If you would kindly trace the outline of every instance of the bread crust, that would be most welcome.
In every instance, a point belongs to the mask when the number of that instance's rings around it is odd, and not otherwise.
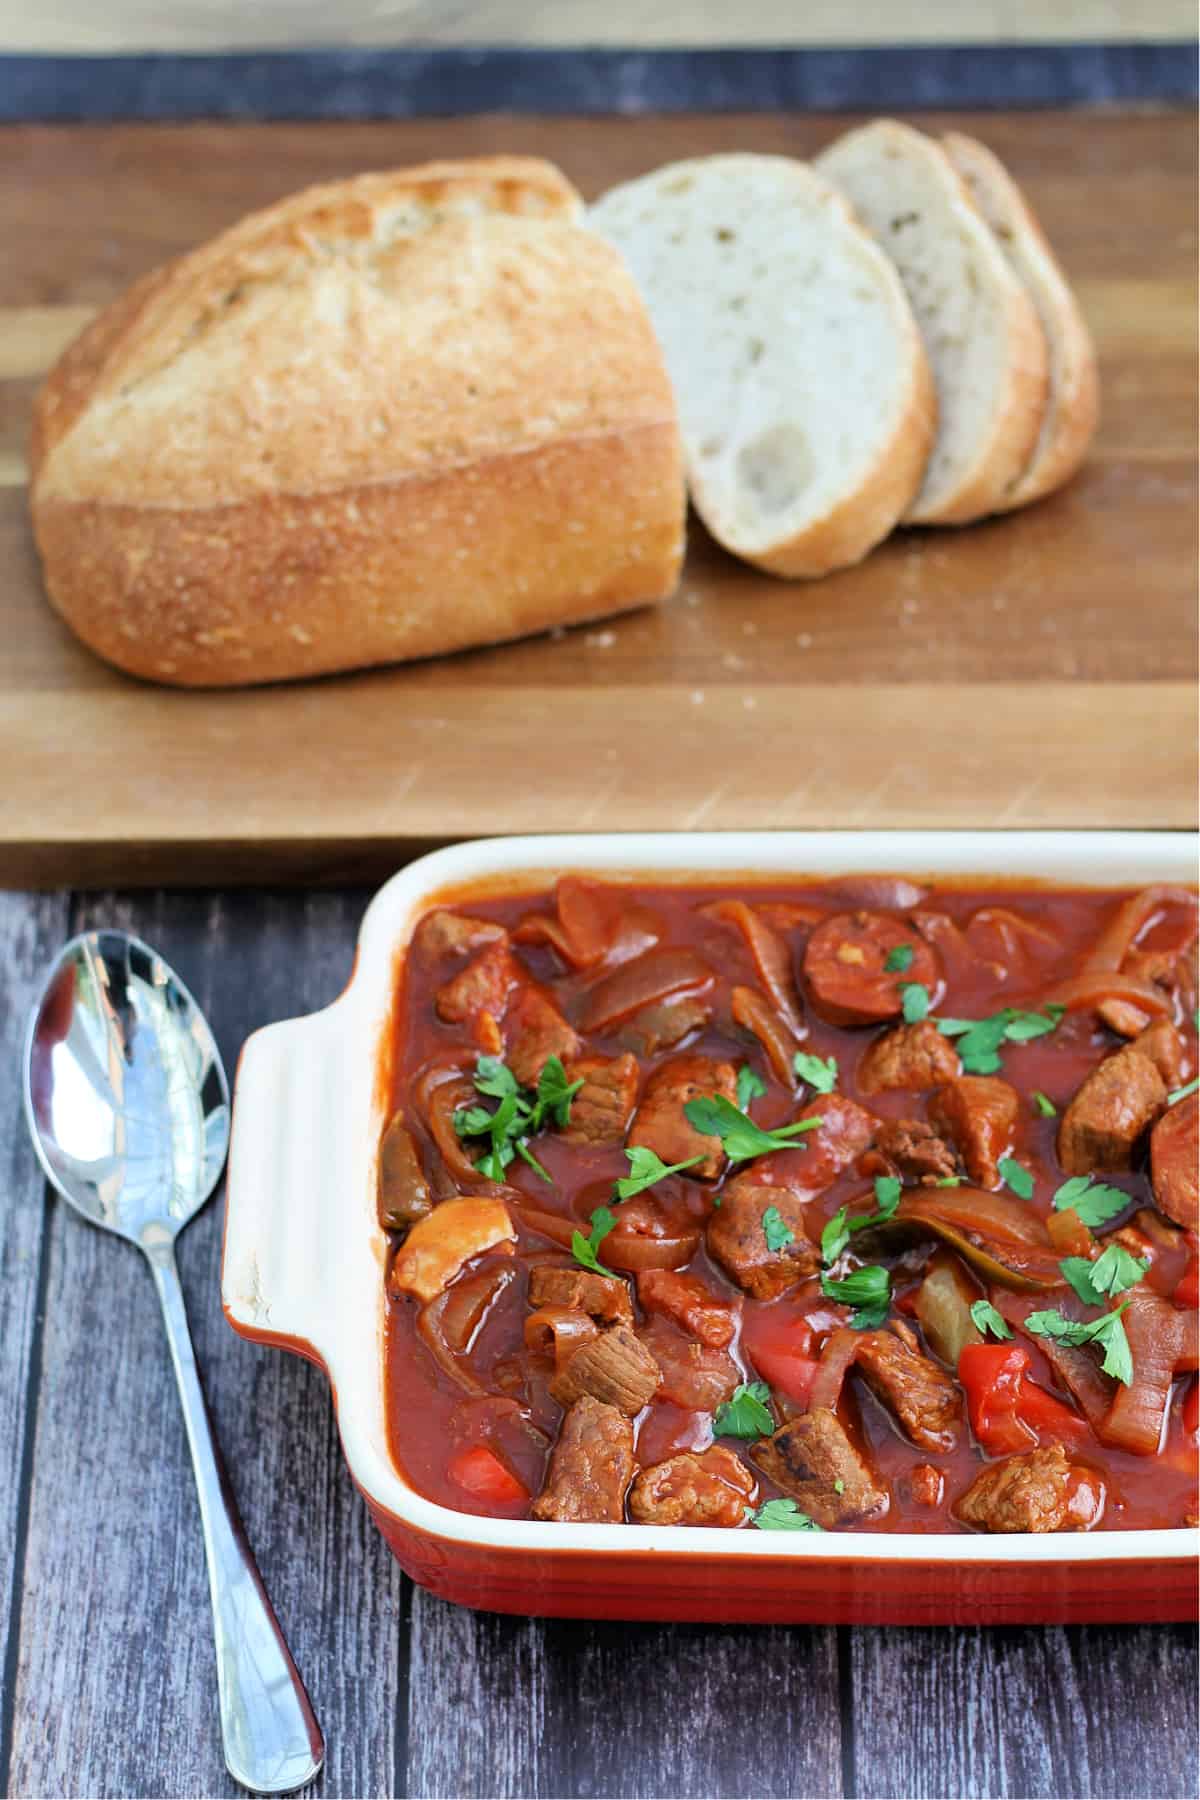
[[[49,375],[35,408],[31,450],[33,520],[50,600],[85,643],[130,673],[182,685],[239,685],[329,672],[493,642],[664,597],[676,584],[684,543],[684,487],[674,399],[647,314],[617,254],[575,223],[582,203],[560,172],[533,158],[488,158],[354,178],[291,197],[139,282],[90,325]]]
[[[1027,465],[1010,486],[999,507],[1008,511],[1039,499],[1066,483],[1080,468],[1099,420],[1099,380],[1094,344],[1074,294],[1030,205],[998,157],[988,147],[964,134],[950,133],[943,138],[943,145],[1005,251],[1037,310],[1049,349],[1049,400],[1039,436]]]

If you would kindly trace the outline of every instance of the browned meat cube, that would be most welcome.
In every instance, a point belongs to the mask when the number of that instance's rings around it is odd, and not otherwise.
[[[533,1518],[564,1522],[623,1522],[624,1499],[634,1471],[632,1422],[617,1409],[584,1395],[571,1406],[563,1421],[559,1439],[551,1455],[545,1486],[532,1507]]]
[[[960,1173],[960,1164],[954,1148],[936,1133],[933,1127],[924,1120],[884,1120],[878,1126],[873,1147],[859,1165],[864,1174],[892,1174],[907,1182],[931,1185]]]
[[[1058,1156],[1062,1167],[1069,1176],[1130,1169],[1135,1143],[1165,1108],[1167,1089],[1155,1064],[1129,1044],[1101,1062],[1085,1079],[1062,1116],[1058,1134]]]
[[[957,1076],[960,1070],[959,1056],[952,1042],[928,1019],[889,1030],[870,1045],[858,1066],[857,1086],[864,1095],[896,1089],[925,1090]]]
[[[647,1312],[657,1312],[670,1319],[702,1343],[712,1348],[723,1349],[732,1341],[736,1330],[736,1318],[730,1302],[720,1300],[696,1277],[664,1269],[649,1269],[637,1273],[638,1300]]]
[[[998,1162],[1011,1150],[1020,1104],[1016,1090],[1007,1082],[996,1077],[964,1075],[946,1083],[931,1096],[928,1108],[930,1121],[937,1130],[954,1141],[972,1183],[992,1190],[1002,1185]]]
[[[839,1529],[883,1516],[889,1508],[889,1496],[849,1439],[835,1413],[826,1408],[818,1408],[789,1421],[769,1438],[758,1442],[750,1453],[757,1467],[787,1495],[795,1499],[799,1508],[824,1529]]]
[[[1183,1084],[1186,1071],[1186,1049],[1182,1034],[1172,1023],[1165,1019],[1159,1019],[1139,1034],[1131,1047],[1149,1058],[1155,1064],[1169,1091]]]
[[[574,1351],[550,1385],[550,1394],[563,1405],[568,1407],[581,1395],[586,1394],[631,1416],[636,1415],[650,1400],[660,1385],[661,1372],[653,1357],[628,1326],[616,1325]]]
[[[753,1504],[758,1488],[753,1474],[732,1451],[719,1445],[700,1453],[683,1453],[641,1471],[635,1480],[629,1496],[630,1518],[643,1524],[736,1527],[743,1523],[747,1506]]]
[[[577,1267],[544,1264],[535,1266],[530,1273],[528,1296],[530,1305],[534,1309],[549,1306],[586,1313],[599,1322],[633,1324],[633,1310],[628,1284],[619,1278],[603,1276]]]
[[[630,1144],[652,1148],[666,1164],[676,1164],[698,1155],[704,1159],[688,1172],[697,1179],[715,1179],[725,1161],[719,1139],[699,1132],[686,1118],[683,1108],[689,1101],[706,1096],[721,1096],[736,1104],[736,1076],[732,1064],[702,1055],[686,1054],[672,1058],[651,1075],[628,1137]]]
[[[859,1370],[874,1393],[892,1412],[912,1442],[931,1451],[946,1451],[956,1446],[963,1402],[956,1382],[938,1366],[891,1331],[879,1330],[861,1334],[856,1360]]]
[[[944,1489],[944,1478],[942,1472],[931,1464],[919,1464],[914,1467],[909,1478],[909,1491],[914,1502],[935,1509],[941,1502]]]
[[[721,1194],[719,1207],[712,1212],[706,1227],[707,1251],[731,1279],[757,1300],[771,1299],[815,1273],[820,1267],[819,1249],[808,1236],[803,1199],[791,1189],[764,1185],[742,1175],[728,1184]],[[768,1243],[763,1217],[773,1208],[792,1235],[792,1241],[775,1250]]]
[[[1103,1482],[1097,1473],[1069,1462],[1061,1444],[1054,1443],[985,1467],[958,1501],[953,1511],[961,1522],[990,1532],[1043,1532],[1091,1529],[1102,1516],[1106,1495]]]
[[[615,1058],[592,1056],[579,1058],[566,1067],[569,1082],[582,1078],[584,1085],[572,1098],[568,1125],[562,1135],[567,1141],[579,1143],[622,1143],[636,1099],[639,1072],[636,1058],[628,1053]]]
[[[1176,1223],[1193,1232],[1200,1227],[1200,1096],[1195,1091],[1166,1112],[1155,1125],[1150,1140],[1151,1171],[1156,1204],[1161,1212]]]
[[[432,1210],[433,1199],[411,1135],[407,1128],[403,1111],[397,1111],[390,1121],[381,1140],[377,1180],[377,1212],[380,1224],[387,1230],[403,1231]]]
[[[691,1034],[707,1025],[712,1012],[712,1004],[700,994],[685,994],[644,1007],[631,1018],[618,1034],[619,1041],[642,1056],[653,1056],[665,1049],[673,1048]]]
[[[491,944],[437,991],[435,1005],[439,1017],[449,1023],[473,1022],[486,1011],[496,1021],[503,1017],[511,991],[520,978],[520,971],[505,940]]]
[[[535,985],[523,985],[509,1007],[505,1023],[505,1034],[508,1044],[507,1063],[517,1078],[524,1086],[535,1087],[546,1060],[553,1055],[565,1062],[579,1052],[579,1038],[554,1002]]]
[[[712,1412],[732,1395],[743,1375],[726,1350],[709,1346],[682,1332],[668,1318],[658,1315],[651,1318],[640,1334],[662,1373],[658,1396],[688,1411]]]
[[[834,1093],[827,1095],[813,1095],[804,1105],[805,1116],[819,1116],[822,1122],[818,1128],[795,1141],[797,1149],[779,1154],[790,1159],[789,1170],[796,1170],[795,1186],[809,1193],[818,1193],[831,1185],[871,1144],[880,1122],[874,1115],[849,1098]]]
[[[439,909],[425,916],[420,922],[414,935],[414,946],[423,955],[431,959],[451,955],[465,955],[488,944],[505,942],[508,934],[500,923],[457,914],[445,909]]]

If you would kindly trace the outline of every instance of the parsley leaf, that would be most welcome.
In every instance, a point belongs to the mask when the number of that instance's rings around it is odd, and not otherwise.
[[[481,1054],[477,1060],[473,1078],[476,1089],[483,1094],[502,1099],[519,1094],[520,1085],[512,1071],[497,1057]]]
[[[821,1279],[821,1290],[827,1297],[858,1309],[851,1315],[850,1324],[854,1329],[871,1329],[883,1323],[887,1316],[890,1303],[890,1273],[880,1265],[868,1265],[854,1271],[844,1278],[836,1279],[823,1275]]]
[[[863,1223],[872,1223],[884,1221],[891,1218],[899,1206],[902,1194],[902,1185],[899,1179],[893,1177],[881,1176],[874,1179],[874,1190],[879,1211],[873,1219],[863,1221]],[[852,1225],[853,1230],[857,1224],[856,1220]]]
[[[1057,1189],[1053,1197],[1054,1210],[1073,1209],[1085,1225],[1094,1228],[1108,1222],[1131,1203],[1131,1197],[1119,1188],[1094,1182],[1090,1174],[1070,1178]]]
[[[903,943],[896,946],[888,952],[883,965],[884,972],[891,973],[904,973],[910,968],[914,957],[914,950],[912,944]]]
[[[552,1055],[546,1059],[539,1076],[529,1131],[536,1132],[549,1112],[558,1128],[566,1128],[569,1123],[571,1100],[584,1084],[582,1076],[573,1082],[567,1081],[564,1067],[559,1057]]]
[[[624,1152],[630,1164],[630,1174],[614,1182],[614,1193],[616,1200],[627,1200],[666,1177],[691,1167],[703,1160],[702,1153],[673,1165],[665,1165],[653,1150],[644,1146],[632,1146]]]
[[[847,1216],[847,1208],[844,1204],[827,1222],[822,1231],[820,1245],[823,1263],[828,1266],[836,1262],[848,1244],[850,1236],[850,1227]]]
[[[1045,1094],[1039,1090],[1033,1090],[1032,1099],[1036,1110],[1042,1117],[1051,1118],[1057,1116],[1057,1109]]]
[[[778,1207],[771,1205],[764,1210],[761,1220],[763,1234],[769,1251],[773,1253],[781,1251],[795,1241],[795,1235],[783,1219]]]
[[[1200,1076],[1197,1076],[1187,1083],[1168,1094],[1168,1104],[1172,1106],[1196,1091],[1200,1085]]]
[[[999,1312],[988,1300],[981,1298],[971,1304],[970,1315],[978,1330],[986,1337],[989,1331],[998,1339],[1011,1339],[1013,1335],[1012,1330]]]
[[[531,1168],[548,1184],[553,1185],[553,1178],[540,1162],[536,1159],[528,1147],[528,1139],[524,1136],[515,1140],[515,1150]]]
[[[571,1244],[572,1253],[583,1266],[601,1275],[611,1276],[613,1272],[598,1261],[597,1251],[602,1240],[616,1226],[616,1217],[608,1207],[602,1207],[595,1210],[590,1216],[591,1232],[587,1238],[578,1230],[573,1232]]]
[[[747,1064],[740,1067],[737,1074],[737,1106],[745,1113],[753,1099],[765,1095],[767,1091],[766,1085],[754,1069]]]
[[[1104,1350],[1102,1369],[1127,1386],[1132,1384],[1133,1372],[1131,1352],[1121,1316],[1129,1302],[1125,1301],[1121,1307],[1087,1323],[1068,1320],[1060,1312],[1052,1310],[1031,1313],[1024,1322],[1027,1330],[1076,1347],[1095,1340]]]
[[[907,1023],[918,1023],[926,1017],[930,1008],[930,995],[928,989],[923,984],[915,982],[900,983],[903,1017]]]
[[[770,1390],[766,1382],[759,1382],[737,1385],[730,1400],[719,1404],[713,1417],[712,1426],[714,1435],[723,1435],[744,1438],[756,1438],[771,1434],[775,1428],[775,1420],[767,1404],[770,1397]]]
[[[824,1529],[806,1514],[799,1510],[794,1499],[778,1498],[765,1502],[756,1512],[746,1508],[746,1515],[751,1524],[762,1530],[781,1530],[820,1531]]]
[[[722,1095],[699,1097],[685,1103],[684,1113],[690,1123],[703,1134],[720,1138],[726,1155],[731,1162],[746,1160],[788,1145],[794,1136],[818,1128],[822,1121],[820,1117],[805,1118],[771,1130],[763,1130]]]
[[[821,1251],[824,1264],[828,1266],[836,1261],[846,1247],[852,1233],[890,1219],[898,1208],[902,1194],[901,1182],[893,1177],[875,1177],[874,1187],[878,1210],[874,1213],[847,1218],[848,1209],[844,1204],[827,1222],[821,1234]]]
[[[522,1087],[511,1070],[495,1056],[479,1055],[472,1079],[477,1091],[500,1102],[490,1114],[482,1105],[457,1108],[452,1120],[459,1137],[489,1136],[492,1145],[473,1165],[487,1178],[499,1182],[516,1155],[520,1155],[545,1182],[552,1184],[552,1177],[527,1147],[529,1136],[543,1128],[547,1112],[560,1127],[568,1124],[571,1099],[583,1084],[582,1079],[568,1084],[561,1059],[549,1056],[540,1074],[536,1094]]]
[[[948,1176],[937,1179],[934,1185],[940,1188],[951,1188],[962,1185],[962,1178],[958,1176]]]
[[[836,1086],[839,1078],[837,1059],[832,1056],[823,1059],[815,1055],[798,1050],[793,1057],[793,1070],[799,1078],[806,1082],[817,1092],[824,1094],[831,1093]]]
[[[938,1019],[938,1028],[943,1035],[959,1038],[958,1049],[964,1072],[978,1074],[996,1073],[1001,1067],[999,1049],[1005,1041],[1026,1042],[1051,1032],[1057,1027],[1065,1009],[1058,1005],[1049,1005],[1039,1012],[1027,1012],[1006,1008],[984,1019],[975,1021],[952,1018]]]
[[[1031,1172],[1013,1158],[1006,1157],[999,1160],[997,1167],[1004,1182],[1012,1192],[1024,1199],[1032,1198],[1034,1191],[1034,1178]]]
[[[1061,1270],[1077,1296],[1086,1304],[1099,1307],[1104,1305],[1107,1296],[1116,1296],[1137,1283],[1149,1268],[1149,1262],[1135,1257],[1118,1243],[1110,1243],[1094,1261],[1081,1257],[1067,1257],[1060,1264]]]

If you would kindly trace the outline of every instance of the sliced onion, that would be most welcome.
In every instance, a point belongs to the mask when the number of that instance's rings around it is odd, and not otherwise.
[[[486,1318],[499,1298],[516,1281],[517,1271],[511,1259],[506,1259],[504,1264],[461,1278],[449,1286],[440,1297],[446,1301],[439,1314],[441,1332],[449,1348],[457,1354],[468,1354]]]
[[[955,920],[943,912],[919,910],[911,914],[911,923],[929,945],[939,953],[948,985],[952,986],[969,975],[975,966],[975,958],[965,935]]]
[[[1096,968],[1047,986],[1043,993],[1026,1004],[1032,1008],[1041,1008],[1048,1004],[1058,1004],[1069,1010],[1089,1008],[1111,999],[1130,1001],[1150,1013],[1152,1017],[1170,1017],[1173,1013],[1171,997],[1155,985],[1134,976],[1123,974],[1118,971]]]
[[[1197,1367],[1197,1316],[1194,1311],[1183,1311],[1161,1297],[1143,1290],[1132,1295],[1122,1315],[1133,1364],[1133,1384],[1118,1386],[1109,1411],[1097,1430],[1103,1442],[1139,1455],[1154,1455],[1159,1449],[1174,1376]]]
[[[744,901],[733,899],[716,902],[700,909],[703,915],[733,926],[741,933],[750,952],[757,973],[772,1006],[798,1041],[806,1035],[806,1028],[801,1017],[789,950],[777,933]]]
[[[862,1340],[862,1334],[850,1328],[840,1328],[832,1333],[822,1348],[817,1371],[809,1396],[808,1410],[823,1408],[835,1410],[839,1402],[846,1377],[857,1356]]]
[[[523,1195],[510,1201],[510,1210],[522,1226],[569,1250],[575,1232],[580,1229],[579,1221],[532,1207]]]
[[[691,1260],[699,1244],[700,1225],[686,1219],[673,1218],[653,1195],[641,1195],[621,1204],[618,1210],[616,1226],[602,1241],[599,1251],[600,1260],[608,1267],[626,1272],[654,1269],[678,1269]]]
[[[908,1192],[891,1218],[871,1230],[884,1239],[932,1234],[953,1248],[988,1282],[1023,1291],[1046,1291],[1066,1284],[1042,1220],[1020,1202],[982,1189],[962,1186],[944,1190],[921,1189]],[[867,1196],[863,1204],[868,1211],[871,1202]]]
[[[840,902],[856,907],[881,908],[904,912],[918,906],[928,893],[929,889],[902,877],[878,874],[865,874],[844,877],[833,884],[832,890]]]
[[[661,934],[659,922],[653,913],[624,889],[587,881],[575,876],[563,876],[556,888],[557,917],[533,914],[521,920],[513,935],[518,942],[550,942],[566,963],[575,968],[592,968],[604,960],[611,963],[627,960],[657,943]]]
[[[731,992],[731,1008],[734,1021],[757,1037],[763,1048],[775,1076],[784,1085],[791,1088],[795,1081],[793,1059],[801,1041],[780,1016],[772,1010],[758,990],[736,985]]]
[[[702,991],[712,986],[714,973],[695,951],[683,947],[649,951],[605,976],[591,988],[584,1002],[580,1024],[585,1032],[606,1031],[646,1007],[684,989]]]
[[[496,1192],[499,1185],[484,1178],[474,1166],[454,1126],[454,1115],[460,1108],[475,1104],[478,1098],[473,1081],[459,1061],[439,1061],[428,1065],[418,1078],[413,1091],[446,1169],[457,1180],[481,1191]],[[480,1154],[486,1146],[485,1140],[481,1145]]]
[[[1088,971],[1120,969],[1129,951],[1158,911],[1169,905],[1185,905],[1195,909],[1198,903],[1196,895],[1186,889],[1159,883],[1146,888],[1123,903],[1084,961],[1083,968]]]
[[[556,1373],[561,1369],[565,1360],[581,1345],[598,1337],[601,1329],[590,1316],[576,1309],[553,1306],[545,1306],[529,1314],[524,1323],[524,1337],[526,1346],[532,1353],[554,1358]]]

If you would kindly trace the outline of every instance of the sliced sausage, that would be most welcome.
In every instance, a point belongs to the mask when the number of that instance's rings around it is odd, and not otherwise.
[[[580,1268],[549,1264],[534,1266],[530,1273],[528,1294],[530,1305],[535,1308],[550,1306],[581,1311],[602,1322],[633,1324],[633,1308],[628,1284],[620,1279],[602,1276]]]
[[[648,1403],[660,1385],[661,1372],[653,1357],[628,1326],[618,1324],[581,1345],[567,1360],[550,1385],[551,1396],[567,1407],[584,1393],[633,1417]]]
[[[736,1454],[724,1446],[714,1446],[701,1453],[683,1453],[640,1471],[629,1494],[630,1518],[643,1524],[702,1526],[733,1528],[743,1523],[747,1506],[752,1505],[757,1493],[756,1478]]]
[[[823,1529],[836,1529],[880,1517],[888,1511],[889,1496],[851,1442],[835,1413],[827,1408],[817,1408],[785,1423],[771,1438],[759,1441],[750,1453],[755,1465]]]
[[[669,1270],[651,1269],[637,1274],[638,1301],[647,1313],[659,1313],[675,1322],[680,1328],[711,1348],[723,1349],[729,1345],[736,1333],[736,1319],[733,1306],[729,1302],[719,1300],[704,1283],[695,1277]]]
[[[653,1149],[665,1164],[675,1164],[699,1155],[703,1160],[687,1173],[698,1179],[716,1179],[725,1160],[719,1139],[698,1131],[685,1116],[684,1107],[689,1101],[705,1096],[720,1096],[736,1104],[736,1076],[732,1064],[699,1054],[684,1054],[670,1059],[651,1076],[633,1122],[628,1142]]]
[[[531,1511],[535,1519],[565,1522],[622,1522],[624,1514],[624,1499],[634,1472],[632,1421],[617,1409],[584,1395],[569,1408],[550,1461],[545,1484]]]
[[[898,1089],[922,1091],[958,1077],[961,1061],[951,1041],[928,1019],[913,1024],[899,1026],[882,1035],[872,1043],[859,1063],[856,1080],[859,1091],[866,1094]]]
[[[929,1118],[934,1127],[952,1139],[961,1156],[972,1184],[994,1190],[1002,1185],[998,1162],[1012,1150],[1020,1103],[1016,1090],[1006,1081],[996,1077],[967,1075],[954,1078],[937,1089],[928,1103]]]
[[[402,1109],[392,1116],[381,1140],[377,1178],[377,1215],[384,1230],[404,1231],[432,1210],[433,1199]]]
[[[862,910],[832,916],[812,933],[804,950],[803,971],[811,1004],[821,1018],[835,1025],[875,1024],[900,1016],[902,1009],[902,984],[921,983],[934,995],[941,977],[937,954],[911,926],[890,914]],[[911,960],[903,971],[885,969],[888,956],[904,947],[911,951]]]
[[[576,1033],[551,999],[533,984],[524,984],[509,1006],[505,1024],[505,1037],[508,1044],[507,1063],[523,1086],[535,1088],[546,1059],[555,1055],[564,1063],[577,1054],[580,1046]]]
[[[1150,1143],[1151,1171],[1156,1204],[1161,1212],[1176,1223],[1193,1232],[1200,1228],[1200,1094],[1195,1091],[1163,1114],[1153,1129]]]
[[[639,1072],[635,1057],[627,1053],[618,1057],[586,1056],[569,1063],[566,1068],[568,1082],[583,1079],[583,1085],[571,1100],[568,1124],[561,1136],[568,1142],[592,1144],[623,1143],[636,1098]]]
[[[1054,1443],[985,1467],[953,1508],[958,1519],[981,1530],[1000,1533],[1090,1530],[1102,1517],[1106,1495],[1104,1483],[1095,1471],[1070,1463],[1061,1444]]]
[[[1130,1169],[1135,1144],[1165,1108],[1167,1089],[1155,1064],[1129,1044],[1099,1064],[1084,1081],[1061,1118],[1058,1136],[1058,1156],[1062,1167],[1069,1176]]]
[[[711,1257],[737,1285],[759,1301],[774,1298],[815,1273],[820,1267],[820,1251],[808,1236],[803,1199],[792,1189],[763,1185],[740,1176],[723,1189],[720,1206],[711,1213],[706,1229],[706,1246]],[[777,1250],[769,1247],[763,1217],[773,1207],[793,1239]]]

